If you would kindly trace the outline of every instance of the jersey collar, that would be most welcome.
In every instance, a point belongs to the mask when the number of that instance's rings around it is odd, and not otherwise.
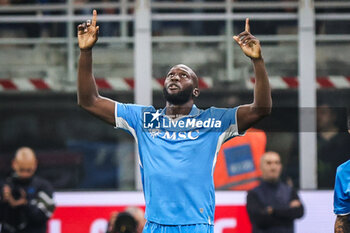
[[[195,117],[199,115],[200,113],[200,108],[199,110],[195,104],[193,104],[192,108],[189,114],[185,116],[182,117]],[[166,116],[165,114],[166,112],[166,107],[161,111],[161,115]]]

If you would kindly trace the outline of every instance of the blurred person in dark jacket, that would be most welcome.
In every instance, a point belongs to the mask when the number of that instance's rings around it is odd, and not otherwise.
[[[304,212],[303,206],[296,191],[291,187],[281,181],[280,178],[282,170],[282,165],[280,157],[278,153],[270,151],[265,153],[261,159],[261,165],[262,177],[261,184],[248,192],[247,199],[247,211],[252,224],[253,233],[294,233],[294,220],[303,216]]]
[[[52,198],[53,192],[52,186],[46,181],[34,175],[37,168],[37,160],[34,151],[26,146],[18,149],[12,162],[13,174],[5,180],[5,182],[1,185],[0,200],[0,215],[1,233],[46,233],[48,220],[51,216],[55,208],[54,202]]]
[[[317,175],[318,188],[327,189],[331,189],[334,187],[335,177],[337,166],[345,162],[349,159],[350,145],[350,136],[346,130],[346,126],[344,116],[346,116],[345,109],[333,107],[331,104],[325,103],[317,107],[317,150],[318,162]]]
[[[318,189],[333,189],[334,185],[337,166],[345,162],[349,159],[350,143],[350,135],[347,131],[346,124],[346,107],[332,107],[338,105],[327,100],[321,100],[317,108],[317,160],[317,181]],[[299,182],[299,160],[298,143],[299,137],[295,137],[288,163],[286,175],[287,173],[292,180],[295,187],[300,187]]]

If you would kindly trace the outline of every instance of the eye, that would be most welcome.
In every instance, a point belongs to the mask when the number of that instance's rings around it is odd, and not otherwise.
[[[187,78],[188,78],[188,75],[184,73],[180,75],[182,76],[180,77]]]

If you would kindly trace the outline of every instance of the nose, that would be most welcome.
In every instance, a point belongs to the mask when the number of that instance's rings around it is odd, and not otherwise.
[[[180,78],[178,74],[174,74],[171,78],[171,81],[179,81],[180,79]]]

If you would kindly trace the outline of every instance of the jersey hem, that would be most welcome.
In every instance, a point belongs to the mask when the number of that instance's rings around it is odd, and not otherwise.
[[[349,212],[345,212],[344,214],[344,212],[340,213],[342,211],[334,211],[335,214],[339,216],[343,216],[350,215],[350,210]]]
[[[209,224],[208,222],[204,221],[200,220],[202,221],[186,222],[172,223],[168,222],[164,222],[160,220],[158,220],[147,218],[146,220],[151,223],[153,223],[166,226],[179,226],[190,225],[205,224],[213,226],[215,225],[213,223]]]

